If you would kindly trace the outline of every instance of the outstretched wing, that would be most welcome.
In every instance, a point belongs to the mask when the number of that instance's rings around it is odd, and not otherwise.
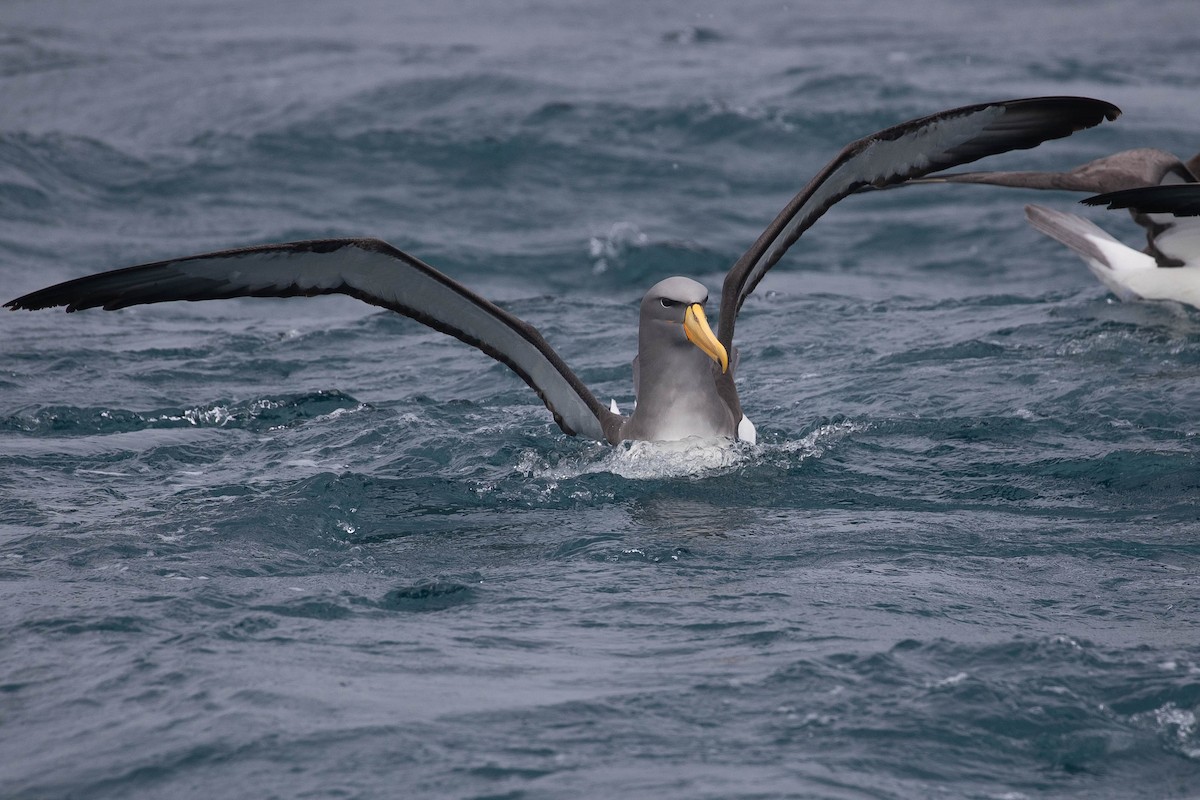
[[[564,433],[616,442],[622,418],[602,406],[535,328],[410,255],[378,239],[332,239],[250,247],[169,260],[96,274],[46,288],[5,303],[12,310],[65,306],[68,312],[97,307],[112,310],[139,304],[181,300],[195,301],[239,297],[287,297],[342,293],[407,316],[473,346],[513,369],[539,395]]]
[[[1200,183],[1142,187],[1106,193],[1086,198],[1080,202],[1089,205],[1105,205],[1110,209],[1130,209],[1141,214],[1171,214],[1178,217],[1191,216],[1200,216]]]
[[[745,300],[772,266],[778,262],[789,247],[832,205],[865,185],[882,187],[1014,149],[1026,149],[1117,117],[1121,110],[1106,102],[1080,97],[1047,97],[1015,100],[961,107],[896,125],[849,144],[794,197],[727,274],[723,285],[718,338],[728,351],[732,344],[736,317]]]
[[[947,173],[929,175],[909,182],[914,184],[935,183],[970,183],[1043,190],[1058,190],[1097,193],[1175,182],[1193,182],[1198,179],[1185,164],[1173,154],[1156,148],[1136,148],[1115,153],[1086,163],[1064,172],[1030,171],[1003,171]]]

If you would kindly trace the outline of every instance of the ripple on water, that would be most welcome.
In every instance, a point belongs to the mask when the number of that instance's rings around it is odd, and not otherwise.
[[[303,420],[336,415],[366,407],[352,397],[337,391],[319,391],[307,394],[257,398],[233,402],[219,402],[188,408],[169,408],[143,412],[97,407],[42,406],[0,418],[0,431],[13,431],[37,435],[77,435],[110,434],[155,428],[188,428],[219,427],[242,428],[253,431],[264,431],[292,425]]]

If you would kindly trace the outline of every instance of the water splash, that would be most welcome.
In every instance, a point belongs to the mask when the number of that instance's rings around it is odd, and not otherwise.
[[[590,237],[589,246],[589,254],[593,261],[593,273],[598,275],[607,272],[612,262],[622,260],[630,250],[639,247],[645,247],[648,243],[648,237],[633,222],[617,222],[611,226],[606,235]]]
[[[868,430],[870,426],[866,423],[849,420],[838,421],[820,424],[799,439],[768,444],[762,446],[764,458],[777,466],[784,467],[792,466],[796,460],[821,457],[832,447],[851,435]]]
[[[516,468],[526,476],[539,480],[562,481],[594,474],[611,474],[634,480],[648,480],[703,476],[747,463],[751,446],[727,440],[689,439],[672,442],[627,442],[612,448],[597,448],[574,458],[569,458],[552,464],[538,451],[529,450],[522,453]]]
[[[867,429],[867,424],[844,420],[820,425],[798,439],[751,444],[746,442],[693,438],[669,442],[626,442],[613,448],[598,445],[582,454],[551,463],[541,451],[527,450],[520,454],[516,469],[528,478],[554,482],[570,480],[586,475],[609,474],[632,480],[652,480],[709,477],[762,463],[785,468],[794,466],[799,461],[822,457],[827,450],[850,435]]]
[[[1178,707],[1174,702],[1170,702],[1148,714],[1154,720],[1154,727],[1166,743],[1167,748],[1178,752],[1189,759],[1200,760],[1200,745],[1197,741],[1197,718],[1194,711]]]

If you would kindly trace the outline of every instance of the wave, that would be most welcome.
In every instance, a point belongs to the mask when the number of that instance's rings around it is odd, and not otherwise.
[[[300,395],[270,396],[238,401],[219,402],[188,408],[167,408],[144,412],[102,407],[42,406],[0,418],[0,430],[46,436],[68,436],[123,433],[147,429],[227,427],[258,431],[289,427],[302,421],[332,416],[366,408],[351,396],[337,391],[319,391]]]

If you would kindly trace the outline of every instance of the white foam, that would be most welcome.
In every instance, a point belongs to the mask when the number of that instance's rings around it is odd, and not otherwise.
[[[927,684],[928,688],[942,688],[954,686],[961,684],[969,679],[969,674],[965,672],[960,672],[943,679]]]
[[[1200,747],[1195,745],[1197,726],[1197,718],[1193,711],[1179,708],[1173,703],[1169,703],[1154,711],[1155,720],[1160,733],[1167,736],[1173,735],[1182,754],[1191,759],[1200,759]]]
[[[655,479],[696,476],[722,470],[747,462],[750,451],[750,446],[723,439],[702,439],[693,437],[685,440],[666,442],[627,442],[607,450],[598,458],[584,457],[566,460],[550,466],[536,451],[528,451],[522,455],[518,468],[527,475],[542,480],[558,481],[575,478],[588,474],[609,473],[632,479]]]
[[[760,444],[722,439],[703,439],[695,437],[671,442],[627,442],[612,448],[596,445],[595,449],[578,457],[549,464],[540,452],[531,449],[521,454],[516,468],[528,477],[553,482],[577,478],[583,475],[607,473],[634,480],[647,480],[706,476],[758,462],[780,463],[786,466],[803,459],[822,456],[829,447],[852,433],[867,429],[866,424],[844,421],[821,426],[798,440]]]
[[[830,447],[851,434],[867,430],[868,424],[845,420],[820,426],[799,439],[786,441],[765,449],[768,453],[772,450],[792,459],[798,454],[802,458],[821,457]]]

